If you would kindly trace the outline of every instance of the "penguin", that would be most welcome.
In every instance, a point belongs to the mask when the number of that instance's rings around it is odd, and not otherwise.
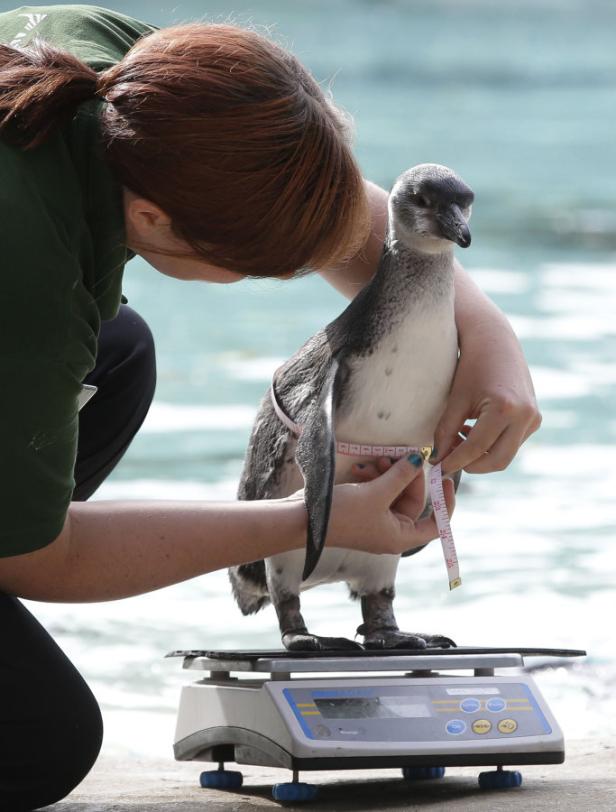
[[[422,164],[406,170],[394,183],[388,202],[388,230],[376,274],[336,319],[312,337],[276,371],[272,385],[260,404],[250,439],[237,493],[240,501],[286,497],[303,487],[308,519],[306,551],[294,550],[228,569],[233,593],[243,615],[255,613],[271,601],[276,611],[283,645],[289,651],[446,647],[456,645],[447,636],[400,632],[394,616],[395,579],[400,556],[324,547],[334,484],[352,481],[351,468],[363,460],[361,444],[382,447],[384,457],[391,446],[411,445],[431,451],[436,425],[444,410],[458,359],[458,344],[454,313],[454,245],[470,246],[469,220],[475,193],[449,168],[436,164]],[[356,631],[363,636],[363,644],[344,638],[319,636],[309,633],[300,610],[300,593],[319,584],[346,581],[353,599],[360,599],[363,622]]]

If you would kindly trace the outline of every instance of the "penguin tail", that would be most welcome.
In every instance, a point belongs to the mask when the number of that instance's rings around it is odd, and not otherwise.
[[[228,573],[235,599],[243,615],[254,614],[269,604],[270,600],[266,584],[264,560],[229,568]]]

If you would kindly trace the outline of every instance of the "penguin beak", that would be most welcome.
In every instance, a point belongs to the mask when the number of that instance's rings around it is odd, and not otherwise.
[[[442,236],[464,248],[468,247],[471,243],[471,234],[466,220],[460,208],[457,204],[453,203],[445,208],[438,211],[436,215],[436,219],[439,225]]]

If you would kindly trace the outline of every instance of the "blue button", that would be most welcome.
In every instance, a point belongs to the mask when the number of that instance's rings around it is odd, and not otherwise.
[[[460,704],[460,709],[467,713],[473,713],[477,712],[480,708],[480,701],[474,698],[465,698]]]
[[[460,735],[466,731],[466,723],[461,720],[451,720],[446,724],[446,729],[449,734],[456,735]]]
[[[492,698],[487,701],[486,706],[489,711],[494,712],[500,712],[506,708],[506,702],[501,698]]]

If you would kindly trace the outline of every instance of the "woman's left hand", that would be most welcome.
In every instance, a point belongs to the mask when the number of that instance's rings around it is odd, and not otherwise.
[[[503,470],[508,466],[525,440],[540,427],[541,420],[530,375],[519,342],[511,330],[504,329],[488,334],[480,329],[464,341],[447,405],[435,432],[436,457],[432,461],[442,461],[443,474],[447,474],[462,469],[470,473],[484,473]],[[475,425],[468,425],[468,420],[475,420]]]

